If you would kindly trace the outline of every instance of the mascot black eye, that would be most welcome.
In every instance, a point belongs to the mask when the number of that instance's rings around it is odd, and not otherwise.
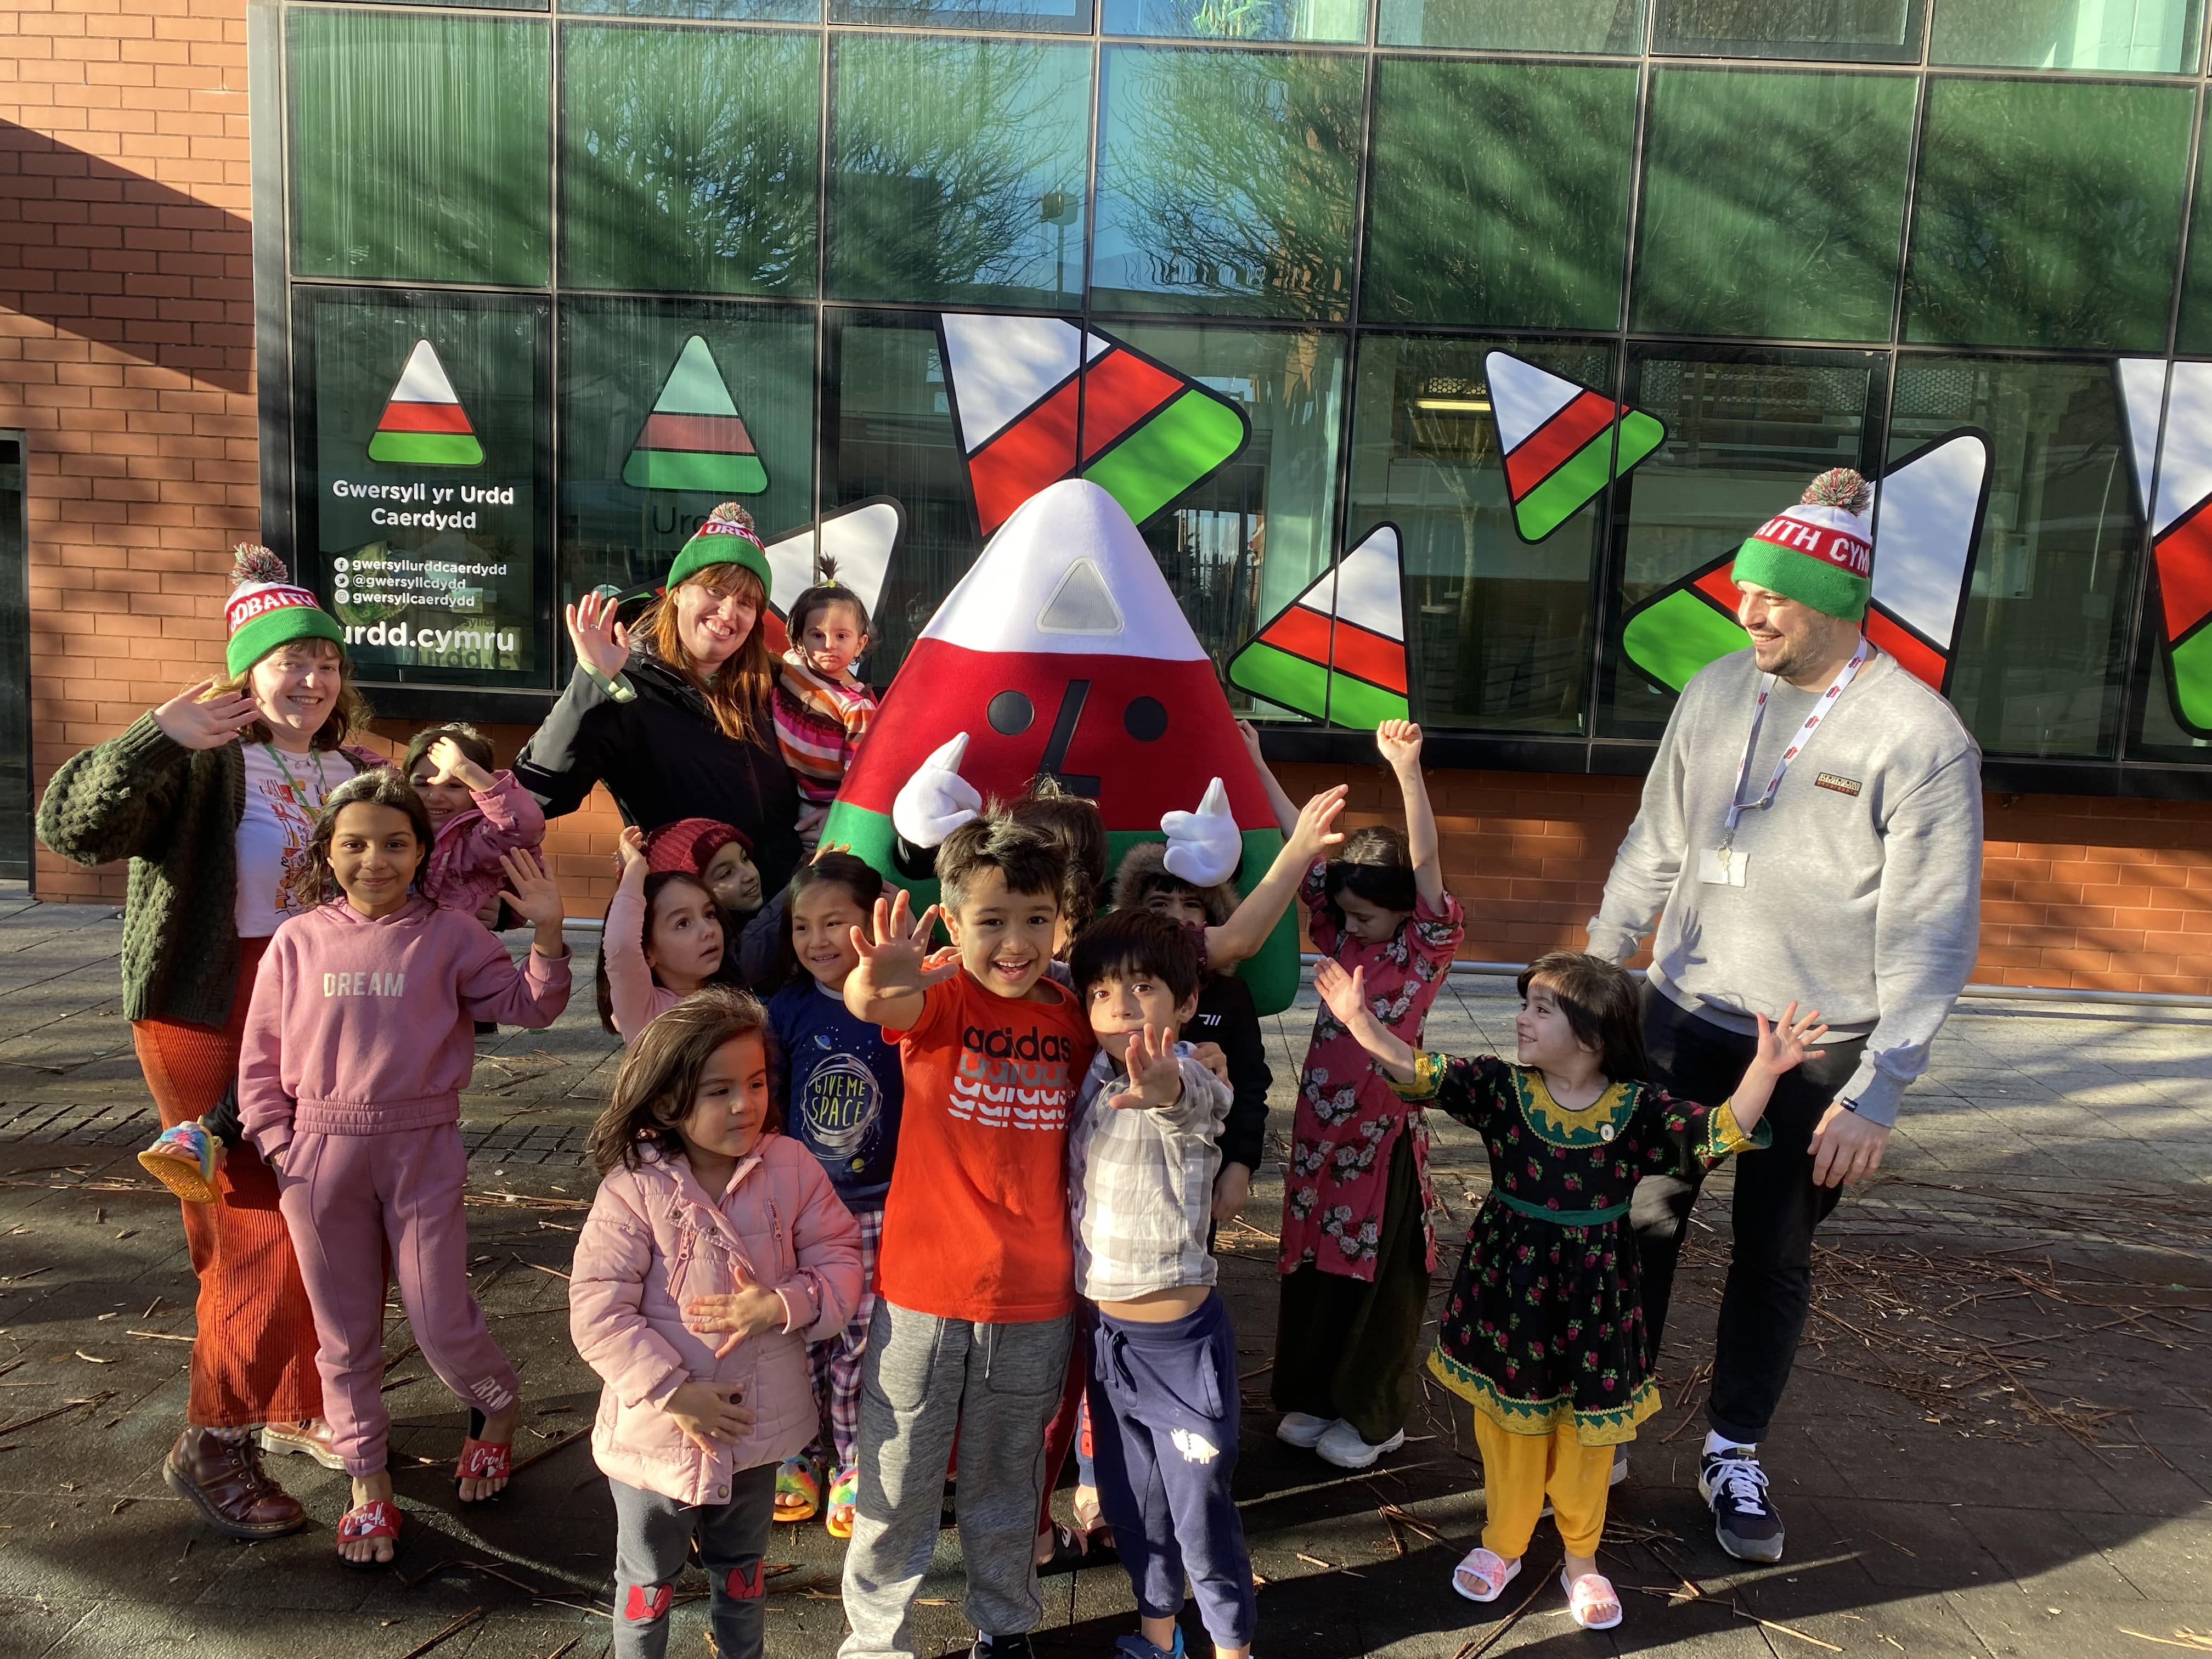
[[[987,715],[992,728],[1003,736],[1018,735],[1033,723],[1035,711],[1030,699],[1019,690],[1003,690],[993,697],[988,706]]]
[[[1125,729],[1130,737],[1140,742],[1152,742],[1165,735],[1169,721],[1168,711],[1160,702],[1149,696],[1139,696],[1128,704],[1124,715]]]

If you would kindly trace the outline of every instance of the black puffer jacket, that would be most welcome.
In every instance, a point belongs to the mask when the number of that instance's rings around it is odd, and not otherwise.
[[[621,702],[580,665],[562,697],[514,763],[514,774],[550,818],[575,811],[595,783],[604,782],[626,821],[649,831],[684,817],[702,817],[730,823],[751,838],[765,892],[773,892],[787,881],[799,859],[797,791],[775,746],[769,708],[763,703],[756,718],[757,743],[740,743],[720,732],[704,699],[684,677],[640,646],[634,648],[623,676],[635,696]]]

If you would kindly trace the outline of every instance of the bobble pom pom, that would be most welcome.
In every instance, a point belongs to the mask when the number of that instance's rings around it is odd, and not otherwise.
[[[1839,467],[1823,472],[1814,479],[1801,496],[1801,504],[1832,507],[1856,514],[1864,514],[1872,503],[1873,489],[1863,477],[1853,469]]]
[[[292,576],[283,561],[271,549],[257,544],[241,543],[234,547],[234,584],[264,583],[289,584]]]
[[[754,518],[744,507],[736,501],[726,501],[715,506],[709,516],[712,520],[724,522],[735,521],[749,532],[756,529]]]

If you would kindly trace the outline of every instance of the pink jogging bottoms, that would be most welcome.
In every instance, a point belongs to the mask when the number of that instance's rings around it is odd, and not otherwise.
[[[318,1365],[332,1443],[352,1475],[366,1475],[385,1468],[390,1416],[382,1399],[385,1279],[380,1260],[387,1243],[402,1301],[424,1359],[456,1396],[488,1414],[503,1410],[518,1396],[519,1379],[494,1340],[469,1285],[467,1236],[463,1205],[467,1157],[457,1123],[432,1127],[365,1135],[297,1134],[282,1155],[279,1205],[290,1231],[319,1336]]]

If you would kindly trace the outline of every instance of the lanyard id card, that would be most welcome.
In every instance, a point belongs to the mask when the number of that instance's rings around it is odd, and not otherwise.
[[[1759,799],[1747,802],[1742,798],[1744,780],[1755,750],[1765,708],[1776,679],[1772,674],[1761,676],[1752,720],[1734,784],[1723,838],[1717,847],[1698,850],[1698,878],[1701,884],[1742,887],[1747,881],[1748,854],[1734,848],[1734,836],[1741,817],[1747,811],[1763,811],[1772,804],[1787,772],[1843,691],[1849,686],[1870,654],[1870,643],[1863,637],[1856,651],[1816,702],[1778,762]]]

